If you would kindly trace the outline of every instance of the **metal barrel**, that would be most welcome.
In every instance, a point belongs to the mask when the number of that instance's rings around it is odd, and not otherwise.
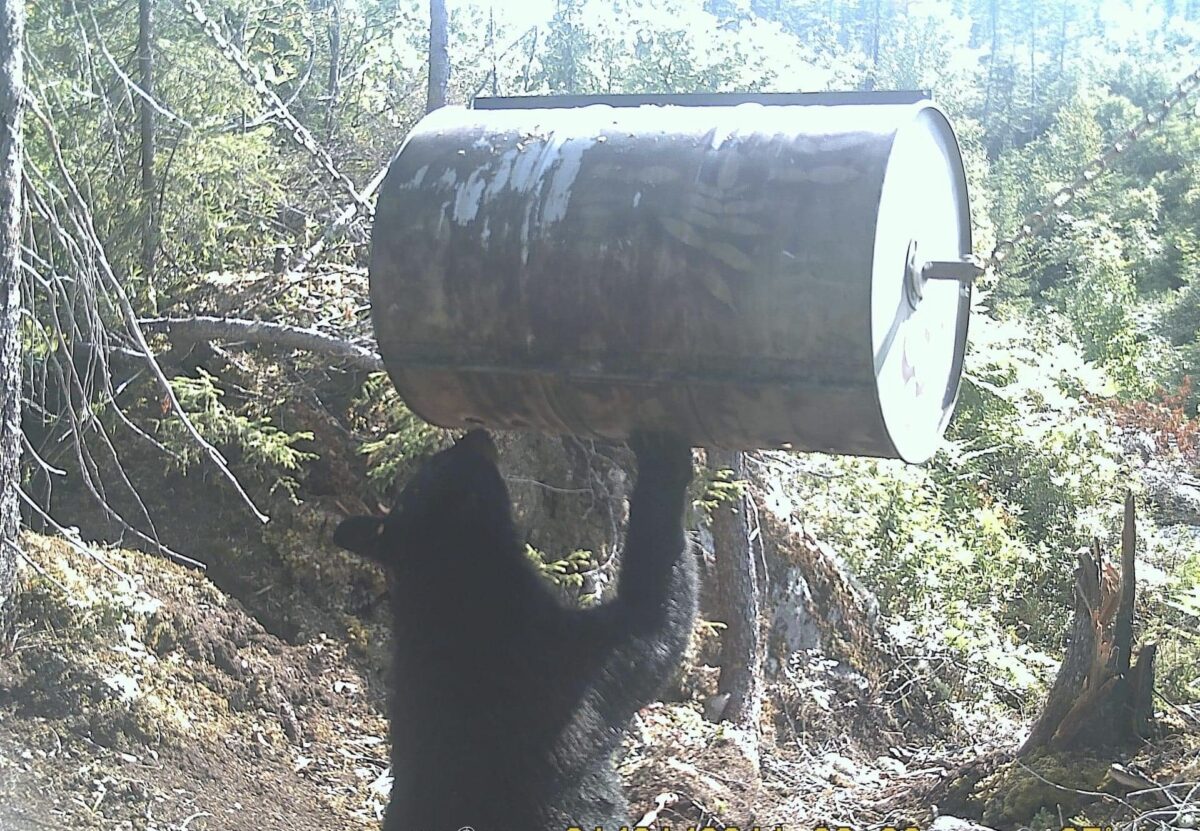
[[[960,152],[948,119],[931,102],[863,103],[851,96],[850,103],[744,103],[733,106],[560,106],[437,110],[418,124],[392,162],[377,204],[370,267],[372,315],[382,357],[401,396],[416,414],[441,426],[536,430],[618,439],[639,428],[676,430],[698,445],[743,449],[781,447],[922,461],[931,456],[953,410],[965,345],[972,275],[969,204]]]

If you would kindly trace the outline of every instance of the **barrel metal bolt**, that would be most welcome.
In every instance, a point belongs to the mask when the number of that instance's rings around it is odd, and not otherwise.
[[[956,260],[935,260],[920,262],[917,255],[917,243],[913,239],[909,244],[906,260],[906,293],[911,306],[915,309],[923,296],[925,283],[930,280],[945,280],[959,282],[964,289],[972,284],[986,270],[972,254],[966,254]]]

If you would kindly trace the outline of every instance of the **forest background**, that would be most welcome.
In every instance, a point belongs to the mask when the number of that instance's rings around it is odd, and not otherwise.
[[[303,554],[332,512],[376,506],[416,459],[446,439],[407,412],[373,362],[364,277],[371,201],[385,165],[426,107],[430,28],[427,4],[402,0],[237,0],[211,5],[198,0],[36,0],[27,4],[27,97],[22,221],[23,509],[27,526],[165,551],[178,562],[203,561],[218,584],[246,601],[271,630],[301,641],[322,627],[353,635],[362,589],[349,580],[337,612],[296,614],[295,597],[317,595],[329,574]],[[1116,540],[1125,490],[1139,498],[1139,638],[1158,643],[1158,691],[1167,708],[1200,702],[1200,392],[1190,378],[1200,364],[1200,103],[1185,99],[980,281],[961,399],[944,448],[926,467],[854,458],[756,456],[747,462],[763,495],[845,559],[877,600],[891,643],[955,668],[955,682],[938,692],[966,728],[1028,718],[1044,695],[1069,631],[1076,552],[1094,539]],[[487,94],[929,89],[954,122],[967,162],[977,251],[987,253],[1173,91],[1200,61],[1200,1],[1051,0],[792,2],[757,0],[559,0],[553,3],[449,3],[449,103]],[[603,528],[570,544],[548,534],[530,554],[578,593],[602,591],[594,578],[610,536]],[[287,589],[254,596],[268,581],[282,566]],[[553,489],[544,471],[513,486]],[[227,328],[249,319],[279,324],[252,332]]]

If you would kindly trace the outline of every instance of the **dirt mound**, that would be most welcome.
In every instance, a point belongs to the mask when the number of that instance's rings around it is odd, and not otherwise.
[[[321,635],[297,646],[268,633],[242,606],[203,576],[146,553],[114,549],[87,550],[57,539],[28,534],[22,539],[27,559],[22,565],[15,641],[0,651],[0,830],[15,831],[122,829],[157,831],[330,831],[377,828],[389,791],[383,692],[362,650]],[[718,726],[703,720],[696,703],[648,707],[627,742],[622,768],[635,812],[647,811],[664,792],[680,796],[663,820],[688,817],[701,824],[716,815],[748,817],[755,792],[749,777],[730,770]]]
[[[386,798],[386,728],[378,699],[339,643],[320,636],[304,646],[288,646],[267,632],[202,576],[137,552],[104,550],[91,557],[59,540],[27,535],[15,639],[0,664],[0,824],[3,828],[101,828],[325,831],[375,827]]]

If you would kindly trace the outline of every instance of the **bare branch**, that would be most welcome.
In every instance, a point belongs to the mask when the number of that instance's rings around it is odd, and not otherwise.
[[[302,280],[307,270],[316,259],[322,253],[338,231],[348,225],[360,212],[359,202],[350,202],[324,229],[315,242],[303,251],[301,255],[285,273],[277,284],[254,300],[244,311],[252,311],[271,301]],[[384,165],[373,177],[361,193],[364,198],[369,199],[382,183],[389,169],[389,165]]]
[[[205,316],[186,318],[158,318],[142,319],[137,322],[145,331],[164,334],[173,339],[192,341],[223,340],[302,350],[342,359],[355,368],[371,371],[382,371],[384,367],[382,360],[375,352],[345,340],[312,329],[264,321]]]
[[[110,67],[122,82],[126,88],[159,114],[180,125],[186,130],[190,131],[194,129],[193,125],[167,108],[151,94],[147,93],[138,83],[122,70],[119,64],[108,49],[94,15],[89,9],[89,18],[96,38],[96,42]]]
[[[63,526],[57,521],[33,499],[22,490],[18,489],[18,494],[25,503],[46,522],[53,527],[70,546],[93,559],[98,563],[118,576],[128,579],[126,575],[116,569],[81,540],[76,530]],[[201,571],[207,570],[206,564],[178,553],[159,543],[154,544],[170,559],[181,565]],[[136,529],[129,528],[136,534]],[[144,535],[138,535],[145,539]]]
[[[304,272],[321,253],[335,233],[355,218],[361,211],[360,203],[351,201],[325,229],[320,236],[310,247],[306,249],[293,267],[289,269],[285,276],[285,282],[293,282],[302,276]],[[386,165],[379,170],[362,191],[362,198],[370,199],[383,181],[390,166]]]
[[[70,217],[78,233],[76,245],[83,240],[90,246],[98,277],[123,320],[129,337],[144,359],[174,414],[178,418],[193,441],[231,484],[244,502],[262,523],[270,519],[259,510],[218,450],[202,436],[182,407],[169,380],[158,363],[137,322],[137,315],[124,289],[109,263],[95,229],[91,214],[86,201],[75,186],[57,142],[55,129],[36,97],[30,95],[29,110],[45,129],[58,171],[69,192],[72,211]]]

